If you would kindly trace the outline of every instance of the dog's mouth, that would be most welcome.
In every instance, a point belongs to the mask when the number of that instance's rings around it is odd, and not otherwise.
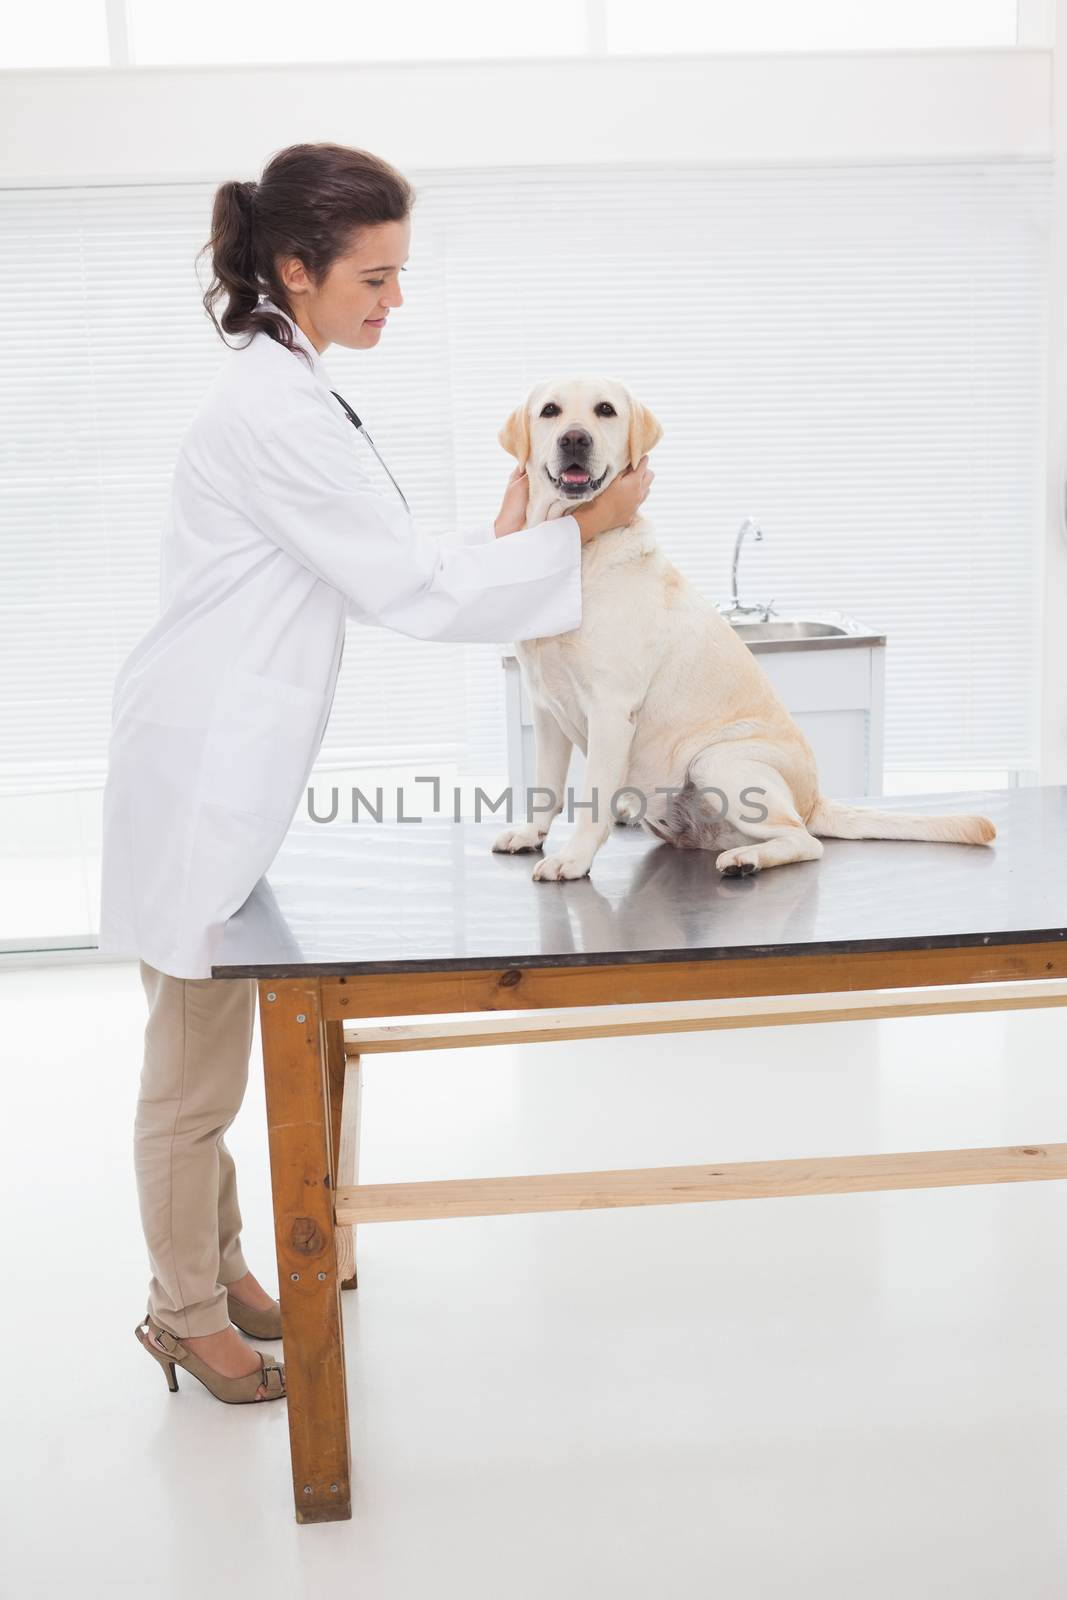
[[[564,496],[571,497],[587,496],[597,493],[603,484],[609,470],[607,466],[599,478],[593,480],[587,468],[573,461],[561,471],[558,476],[554,476],[546,465],[544,470],[552,483]]]

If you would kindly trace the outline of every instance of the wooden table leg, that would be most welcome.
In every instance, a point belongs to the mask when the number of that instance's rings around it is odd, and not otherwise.
[[[258,982],[288,1410],[296,1518],[301,1523],[346,1519],[351,1516],[348,1417],[340,1298],[334,1234],[334,1174],[330,1135],[326,1040],[317,979],[264,979]]]
[[[359,1056],[346,1057],[343,1022],[328,1021],[324,1024],[327,1056],[327,1079],[330,1103],[330,1128],[335,1190],[358,1182],[358,1165],[362,1085],[361,1062]],[[357,1289],[357,1270],[355,1252],[355,1226],[345,1223],[334,1230],[341,1290]]]

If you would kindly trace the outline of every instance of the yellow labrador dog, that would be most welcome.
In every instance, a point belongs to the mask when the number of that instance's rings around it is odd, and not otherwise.
[[[586,756],[585,785],[574,831],[560,852],[542,857],[532,874],[541,881],[584,877],[616,821],[638,819],[650,833],[678,847],[713,849],[722,875],[738,876],[823,855],[820,837],[899,839],[984,844],[996,837],[994,825],[982,815],[928,815],[850,807],[820,796],[814,754],[750,650],[708,599],[698,592],[660,550],[648,518],[640,513],[632,523],[602,535],[582,546],[582,626],[564,634],[516,642],[515,648],[533,710],[536,748],[536,785],[554,796],[554,808],[501,832],[491,847],[500,853],[541,849],[554,817],[562,811],[572,744]],[[587,378],[542,383],[507,419],[498,440],[529,472],[528,526],[557,517],[600,492],[615,476],[638,463],[663,435],[657,419],[618,382]]]

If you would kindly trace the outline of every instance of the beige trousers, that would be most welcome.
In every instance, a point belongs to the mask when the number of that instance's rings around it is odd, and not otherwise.
[[[248,1078],[256,993],[255,979],[183,979],[164,974],[142,961],[139,970],[150,1008],[144,1036],[144,1058],[134,1125],[134,1159],[140,1211],[152,1274],[146,1308],[162,1326],[179,1338],[217,1332],[229,1326],[225,1288],[248,1271],[240,1246],[241,1217],[238,1204],[234,1163],[223,1138],[242,1102]]]

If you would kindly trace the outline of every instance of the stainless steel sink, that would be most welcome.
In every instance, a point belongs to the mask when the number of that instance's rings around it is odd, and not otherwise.
[[[847,636],[847,630],[836,625],[807,620],[769,620],[749,622],[740,621],[731,625],[744,640],[756,639],[805,639]]]
[[[727,615],[726,619],[742,641],[760,651],[794,649],[819,649],[878,644],[884,645],[885,638],[841,611],[832,611],[816,615],[792,616],[773,615],[765,621]]]

